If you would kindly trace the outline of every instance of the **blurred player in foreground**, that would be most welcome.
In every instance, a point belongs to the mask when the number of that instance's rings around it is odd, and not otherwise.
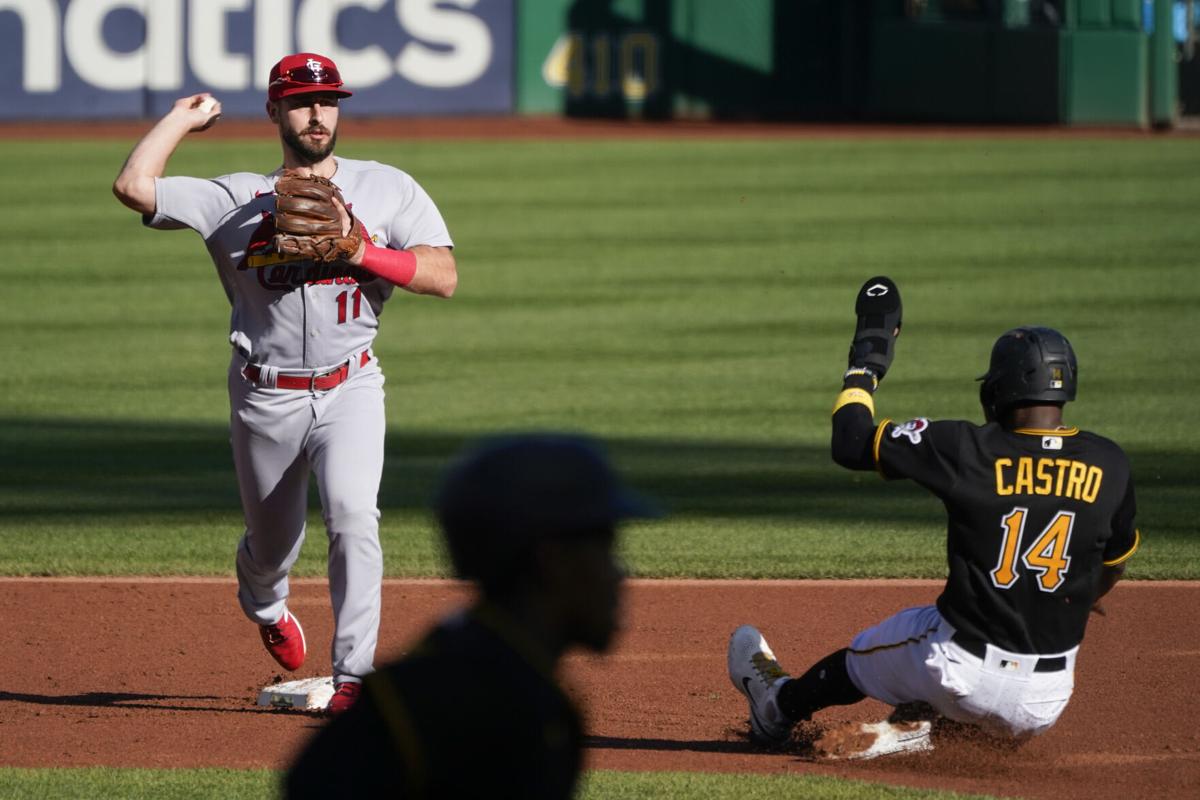
[[[541,434],[490,439],[460,458],[446,476],[436,500],[437,514],[456,573],[478,585],[479,597],[470,607],[443,620],[404,657],[367,677],[359,703],[316,735],[287,776],[287,795],[292,798],[344,796],[424,798],[566,798],[572,795],[580,769],[582,732],[580,717],[553,677],[564,651],[577,645],[600,653],[608,648],[617,628],[623,572],[612,551],[620,521],[655,515],[651,505],[625,488],[593,442],[566,435]]]
[[[832,456],[847,469],[879,472],[885,479],[912,478],[944,501],[948,517],[948,579],[935,605],[907,609],[858,634],[849,646],[824,657],[796,679],[783,671],[761,632],[746,624],[733,632],[727,653],[730,680],[749,700],[751,734],[760,744],[786,744],[796,723],[829,706],[855,703],[869,696],[903,709],[891,721],[849,729],[843,741],[818,742],[818,754],[861,758],[930,748],[930,720],[938,715],[1016,741],[1048,731],[1064,710],[1073,691],[1075,658],[1092,608],[1115,585],[1138,544],[1134,491],[1127,457],[1112,440],[1063,424],[1062,406],[1076,397],[1077,361],[1065,336],[1044,326],[1010,329],[996,341],[979,392],[987,424],[918,418],[898,425],[887,419],[875,425],[873,394],[891,364],[901,324],[901,302],[896,284],[881,276],[865,283],[857,297],[858,324],[842,389],[833,409]]]

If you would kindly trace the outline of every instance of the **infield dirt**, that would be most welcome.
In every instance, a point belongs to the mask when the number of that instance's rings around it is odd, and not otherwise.
[[[813,764],[792,753],[760,753],[746,742],[746,704],[724,674],[728,632],[746,621],[762,628],[785,667],[801,671],[812,660],[846,644],[852,633],[903,607],[933,601],[939,584],[913,581],[633,581],[629,587],[627,629],[610,657],[569,657],[563,676],[589,717],[587,764],[591,768],[834,775],[892,784],[1057,800],[1200,796],[1200,708],[1196,688],[1200,667],[1200,583],[1126,583],[1106,602],[1108,617],[1093,618],[1078,662],[1076,696],[1053,731],[1015,751],[996,750],[974,741],[941,741],[931,754],[853,763]],[[236,605],[232,579],[0,579],[0,765],[34,767],[78,766],[283,768],[322,719],[255,707],[258,689],[280,675]],[[508,139],[691,137],[1036,138],[1059,137],[1146,137],[1163,135],[1133,130],[718,124],[635,124],[547,119],[347,120],[342,123],[347,138]],[[466,601],[467,590],[446,581],[387,581],[380,658],[395,656],[439,616]],[[331,621],[324,581],[296,581],[291,606],[305,624],[311,648],[309,663],[296,677],[328,674]],[[108,138],[134,143],[154,122],[138,121],[0,124],[0,139]],[[202,135],[211,139],[274,137],[266,120],[227,120]],[[886,707],[871,702],[821,713],[819,723],[883,718]],[[1192,130],[1167,135],[1200,136]]]
[[[1058,725],[1046,735],[1010,752],[976,742],[942,739],[933,753],[838,765],[810,763],[795,752],[760,753],[746,741],[746,705],[725,675],[725,644],[737,624],[752,622],[763,630],[786,669],[801,671],[814,659],[845,645],[853,632],[901,608],[934,600],[940,584],[924,581],[630,581],[624,633],[608,657],[572,655],[563,676],[588,717],[587,764],[590,768],[834,775],[893,784],[1035,798],[1195,797],[1200,791],[1200,734],[1195,686],[1200,664],[1200,583],[1133,582],[1120,585],[1106,601],[1107,617],[1093,617],[1078,661],[1076,694]],[[323,721],[317,717],[256,707],[257,690],[280,674],[236,605],[234,581],[222,579],[12,579],[0,579],[0,750],[4,766],[66,766],[282,768]],[[396,657],[439,616],[469,600],[469,590],[453,581],[390,580],[385,583],[380,658]],[[310,649],[309,661],[295,677],[328,674],[331,619],[324,581],[294,581],[291,608],[304,622]],[[872,701],[818,714],[817,723],[884,718],[888,708]]]

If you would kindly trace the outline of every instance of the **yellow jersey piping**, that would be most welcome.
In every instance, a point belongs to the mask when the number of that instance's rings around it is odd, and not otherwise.
[[[1140,530],[1135,529],[1135,539],[1131,548],[1124,554],[1112,560],[1105,561],[1102,563],[1106,566],[1115,566],[1121,564],[1133,555],[1140,545]]]
[[[892,422],[891,418],[886,418],[880,422],[877,428],[873,443],[872,453],[876,469],[880,476],[886,478],[882,469],[879,459],[879,453],[882,439],[884,432],[886,426]]]

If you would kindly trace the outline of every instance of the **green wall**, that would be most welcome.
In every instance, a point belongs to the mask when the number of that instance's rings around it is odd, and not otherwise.
[[[1071,124],[1132,123],[1143,126],[1149,123],[1149,37],[1143,33],[1126,30],[1077,30],[1063,36],[1063,82],[1066,88],[1062,121]]]
[[[518,0],[516,106],[519,113],[622,118],[650,117],[773,118],[824,120],[914,120],[963,122],[1170,125],[1177,115],[1175,48],[1170,36],[1170,0],[1153,0],[1151,19],[1143,19],[1143,0],[1062,0],[1055,20],[1047,16],[1039,0],[1001,0],[997,4],[960,0],[566,0]]]
[[[867,119],[904,119],[986,122],[1058,123],[1077,125],[1171,126],[1177,119],[1177,72],[1174,43],[1170,35],[1170,0],[1155,0],[1147,7],[1139,0],[1065,0],[1057,24],[1032,12],[1029,0],[1005,0],[996,6],[939,0],[906,4],[883,0],[873,0],[868,73],[862,108]]]
[[[840,99],[839,68],[841,7],[830,0],[740,0],[570,0],[524,0],[518,3],[517,38],[517,110],[522,113],[565,113],[578,116],[655,117],[834,116]]]
[[[567,12],[574,0],[517,0],[516,41],[516,96],[517,110],[522,113],[554,113],[562,110],[562,95],[565,90],[567,61],[563,56],[561,38],[565,36]],[[560,44],[559,50],[555,50],[556,43]]]

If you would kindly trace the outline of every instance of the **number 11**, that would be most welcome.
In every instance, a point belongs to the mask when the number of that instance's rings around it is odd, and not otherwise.
[[[344,324],[347,320],[348,291],[343,291],[335,298],[338,306],[338,324]],[[352,318],[356,319],[360,316],[361,310],[361,288],[356,288],[353,293]]]

